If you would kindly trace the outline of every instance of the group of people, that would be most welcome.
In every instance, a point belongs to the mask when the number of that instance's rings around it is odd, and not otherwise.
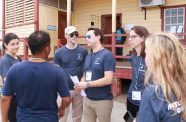
[[[51,41],[50,36],[47,32],[41,31],[33,32],[28,38],[28,45],[32,55],[28,61],[22,61],[16,55],[19,48],[19,40],[18,36],[12,33],[7,34],[4,38],[4,49],[7,51],[0,61],[0,73],[2,81],[4,85],[1,100],[2,122],[66,122],[69,111],[69,105],[72,104],[72,118],[73,122],[96,122],[97,118],[101,122],[111,122],[111,116],[113,105],[113,96],[111,90],[111,85],[113,80],[115,68],[115,61],[113,53],[103,47],[104,36],[102,31],[97,28],[89,28],[85,37],[87,44],[91,49],[90,53],[83,47],[77,44],[77,38],[79,34],[75,26],[67,26],[64,31],[67,44],[57,50],[54,57],[53,64],[47,61],[50,50],[50,45]],[[125,121],[150,122],[178,122],[186,119],[186,96],[185,91],[186,85],[186,61],[186,52],[175,36],[167,33],[163,33],[149,34],[148,30],[142,26],[134,26],[129,33],[128,44],[133,48],[132,63],[132,82],[128,91],[127,104],[127,112],[124,116]]]
[[[72,103],[72,118],[74,122],[81,122],[83,113],[85,116],[82,120],[86,122],[89,121],[95,122],[97,118],[101,121],[106,122],[110,121],[113,104],[113,96],[111,92],[111,85],[114,74],[115,66],[115,62],[113,54],[102,46],[103,38],[103,34],[101,30],[97,28],[89,28],[85,38],[89,47],[90,47],[92,51],[89,55],[85,48],[77,44],[78,32],[74,26],[69,26],[65,28],[65,37],[67,40],[67,44],[56,51],[53,63],[49,63],[47,60],[50,52],[50,42],[51,42],[49,34],[43,31],[37,31],[31,34],[28,38],[28,45],[31,52],[31,57],[28,61],[24,61],[20,63],[15,62],[14,65],[8,65],[7,71],[2,79],[5,79],[1,100],[2,118],[2,122],[16,122],[56,122],[60,121],[65,122],[67,119],[69,108],[69,104]],[[9,62],[9,60],[3,61],[6,55],[14,59],[17,60],[16,54],[18,50],[19,38],[16,38],[16,43],[14,38],[10,38],[8,34],[4,37],[9,37],[9,42],[5,43],[6,54],[0,61],[0,69],[5,66],[4,64]],[[16,116],[13,121],[8,115],[11,105],[10,103],[14,95],[16,96],[17,105]],[[84,99],[80,94],[83,89],[86,94]],[[10,49],[12,53],[8,53]]]
[[[124,116],[124,119],[128,122],[136,121],[137,122],[180,122],[186,120],[186,110],[185,112],[186,104],[186,96],[185,92],[186,84],[186,78],[185,76],[186,72],[185,67],[186,69],[186,51],[182,46],[178,39],[175,35],[169,33],[165,33],[161,32],[161,33],[150,34],[146,28],[142,26],[134,26],[131,30],[129,34],[129,45],[133,48],[132,65],[132,82],[128,91],[127,104],[127,111]]]

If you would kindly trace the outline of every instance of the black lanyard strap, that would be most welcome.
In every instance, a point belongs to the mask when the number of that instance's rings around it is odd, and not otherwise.
[[[95,54],[94,56],[91,56],[95,53],[91,53],[90,63],[89,66],[89,70],[90,70],[94,59],[98,53],[103,47],[101,47]]]

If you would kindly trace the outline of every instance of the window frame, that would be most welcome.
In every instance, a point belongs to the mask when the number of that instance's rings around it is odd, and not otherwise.
[[[4,0],[5,9],[4,10],[4,19],[5,19],[4,21],[5,27],[9,27],[18,26],[29,23],[34,23],[34,9],[35,1],[29,0],[21,0],[23,1],[15,0],[6,0],[6,1]],[[20,4],[22,5],[19,5]]]
[[[164,13],[165,15],[165,10],[169,9],[173,9],[176,8],[176,9],[180,8],[184,8],[185,10],[184,11],[184,15],[182,16],[184,16],[183,20],[184,18],[183,22],[184,26],[183,24],[183,33],[178,33],[180,34],[176,33],[178,35],[183,35],[183,39],[180,39],[180,42],[185,45],[186,45],[186,4],[182,4],[182,5],[168,6],[161,7],[161,21],[162,19],[161,23],[162,27],[161,25],[161,31],[164,32],[165,32],[164,28],[165,30],[165,17]]]

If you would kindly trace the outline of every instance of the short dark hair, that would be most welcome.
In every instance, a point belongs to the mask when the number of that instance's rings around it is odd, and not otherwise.
[[[96,28],[89,28],[88,31],[93,30],[96,37],[97,36],[99,35],[100,37],[100,42],[103,43],[104,39],[104,35],[102,31],[100,30],[102,29]]]
[[[5,35],[3,41],[3,49],[5,49],[5,48],[4,44],[8,45],[9,44],[11,40],[16,39],[20,40],[19,39],[19,38],[16,34],[12,33],[9,33]]]
[[[44,48],[50,45],[50,40],[51,42],[50,36],[47,32],[43,31],[37,31],[35,32],[34,32],[29,36],[28,41],[28,45],[30,49],[32,54],[40,53]]]
[[[121,26],[121,22],[119,21],[117,21],[116,24]]]

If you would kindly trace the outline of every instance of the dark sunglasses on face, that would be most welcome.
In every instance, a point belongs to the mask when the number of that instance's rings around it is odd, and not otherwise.
[[[91,37],[91,35],[87,35],[86,34],[85,39],[90,39]]]
[[[74,34],[77,38],[79,35],[79,33],[78,32],[74,32],[70,34],[69,33],[70,37],[74,37]]]

